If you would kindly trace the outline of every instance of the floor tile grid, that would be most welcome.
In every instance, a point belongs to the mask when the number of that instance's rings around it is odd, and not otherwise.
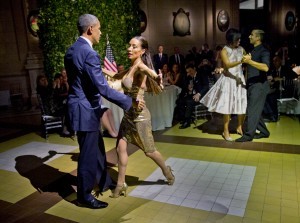
[[[176,173],[176,184],[171,187],[158,185],[146,186],[140,185],[130,193],[130,195],[167,203],[210,211],[225,213],[242,216],[246,207],[246,203],[250,193],[252,182],[254,178],[255,171],[255,167],[245,167],[237,165],[233,165],[199,161],[191,161],[177,158],[175,159],[168,159],[168,161]],[[156,169],[151,176],[146,179],[148,181],[154,181],[159,178],[164,179],[159,169]]]

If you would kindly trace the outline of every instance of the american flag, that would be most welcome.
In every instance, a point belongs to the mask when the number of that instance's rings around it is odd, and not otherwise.
[[[108,40],[107,39],[106,55],[104,59],[104,67],[108,70],[112,71],[117,72],[117,66],[115,61],[114,58],[112,51],[112,49]]]

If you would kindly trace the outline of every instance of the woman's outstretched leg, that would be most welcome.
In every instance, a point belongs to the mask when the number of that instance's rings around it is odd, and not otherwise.
[[[153,151],[155,152],[151,152],[145,153],[147,157],[151,158],[161,169],[164,175],[167,179],[169,185],[173,185],[175,178],[170,167],[171,166],[166,166],[165,161],[163,157],[159,151]]]

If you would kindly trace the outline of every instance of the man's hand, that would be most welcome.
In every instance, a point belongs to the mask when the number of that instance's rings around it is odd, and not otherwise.
[[[200,100],[201,95],[202,94],[198,93],[194,95],[193,94],[193,99],[195,102],[199,102]]]
[[[249,54],[243,55],[243,57],[241,62],[244,63],[248,63],[251,59],[252,57],[250,53]]]

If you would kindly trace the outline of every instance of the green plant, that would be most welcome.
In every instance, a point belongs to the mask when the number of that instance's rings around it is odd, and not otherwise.
[[[40,41],[40,45],[43,52],[44,60],[44,69],[46,74],[51,78],[63,67],[63,60],[65,53],[68,48],[79,36],[76,25],[78,18],[81,14],[89,13],[98,17],[100,21],[102,36],[99,44],[94,46],[94,48],[104,60],[106,45],[106,35],[108,34],[110,43],[112,47],[116,62],[120,64],[128,65],[128,61],[126,58],[126,46],[130,38],[140,33],[140,24],[138,16],[138,0],[73,0],[44,0],[39,4],[41,4],[38,22],[39,28],[38,34]]]

